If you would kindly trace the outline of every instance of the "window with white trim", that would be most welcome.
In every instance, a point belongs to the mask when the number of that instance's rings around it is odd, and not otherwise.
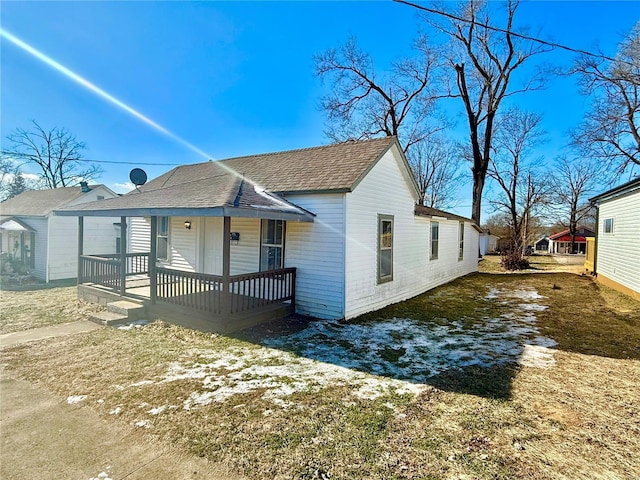
[[[170,217],[164,216],[157,218],[157,247],[156,252],[158,260],[167,261],[169,258],[169,233]]]
[[[464,222],[459,222],[459,245],[458,260],[462,262],[464,255]]]
[[[279,269],[283,268],[284,264],[284,253],[285,223],[283,220],[262,220],[261,225],[261,247],[260,270],[263,271]]]
[[[604,233],[613,233],[613,218],[608,218],[604,220]]]
[[[393,224],[394,220],[393,216],[378,214],[378,257],[377,280],[379,284],[393,280]]]
[[[431,221],[431,244],[430,246],[431,250],[430,255],[430,259],[438,259],[439,231],[439,222],[435,221]]]

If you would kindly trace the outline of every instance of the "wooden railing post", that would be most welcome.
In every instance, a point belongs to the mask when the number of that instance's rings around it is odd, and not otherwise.
[[[150,279],[150,299],[152,304],[155,304],[157,299],[157,272],[156,268],[157,258],[157,216],[151,216],[150,247],[151,250],[148,259],[148,272]]]
[[[221,315],[227,315],[231,314],[231,302],[230,279],[230,246],[231,224],[231,218],[227,216],[224,217],[223,234],[223,261],[222,282]]]
[[[296,272],[298,271],[294,267],[291,276],[291,305],[293,308],[293,313],[295,313],[296,303]]]
[[[126,285],[127,263],[127,253],[126,230],[127,227],[126,222],[126,217],[123,216],[121,217],[120,234],[121,256],[120,261],[120,294],[124,296],[126,292]]]
[[[83,268],[82,256],[83,254],[83,243],[84,223],[84,219],[81,215],[78,218],[78,262],[77,283],[80,284],[84,281],[82,268]]]

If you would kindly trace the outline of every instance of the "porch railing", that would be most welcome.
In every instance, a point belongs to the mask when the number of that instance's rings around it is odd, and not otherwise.
[[[121,287],[121,263],[119,259],[107,258],[103,256],[94,256],[84,255],[79,258],[80,265],[78,283],[91,283],[112,288],[119,291]]]
[[[222,276],[196,273],[156,267],[156,299],[187,308],[218,314],[221,312]]]
[[[295,286],[296,268],[282,269],[230,276],[230,290],[231,294],[230,301],[230,309],[231,313],[238,313],[262,307],[271,304],[291,300],[295,303]]]
[[[149,274],[149,259],[150,253],[146,252],[142,253],[126,253],[126,262],[127,268],[126,275],[128,276],[145,274]],[[101,254],[92,256],[96,257],[121,260],[121,254]]]
[[[295,306],[295,290],[296,268],[289,268],[237,275],[229,277],[228,289],[225,295],[224,280],[222,276],[189,272],[157,267],[155,269],[157,278],[156,291],[156,300],[166,302],[187,308],[211,313],[216,315],[242,313],[272,304],[290,301]]]
[[[91,283],[111,288],[121,292],[122,281],[121,254],[100,254],[98,255],[82,255],[79,259],[80,265],[78,283]],[[148,265],[149,253],[129,253],[125,255],[126,257],[126,271],[125,276],[148,274]]]

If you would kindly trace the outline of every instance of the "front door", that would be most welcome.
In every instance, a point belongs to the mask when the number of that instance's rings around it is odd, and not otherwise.
[[[220,217],[204,217],[204,222],[203,237],[201,253],[203,273],[218,275],[222,275],[222,251],[223,219]]]

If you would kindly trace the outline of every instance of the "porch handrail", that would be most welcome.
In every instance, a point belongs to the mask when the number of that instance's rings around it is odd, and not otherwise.
[[[127,267],[126,275],[128,276],[145,274],[149,274],[149,260],[150,252],[131,252],[125,254]],[[117,253],[111,253],[109,254],[100,254],[84,255],[88,257],[94,257],[110,259],[121,259],[121,254]]]
[[[221,305],[222,283],[222,277],[217,275],[191,272],[161,267],[155,267],[156,277],[156,299],[183,307],[218,314],[222,313]]]
[[[296,268],[289,268],[229,276],[229,284],[225,290],[224,277],[217,275],[197,273],[161,267],[155,267],[157,282],[155,296],[156,300],[218,315],[225,314],[234,314],[260,308],[271,304],[289,301],[295,306],[295,288]]]
[[[234,275],[230,277],[230,290],[231,294],[230,303],[230,313],[237,313],[262,307],[270,304],[283,302],[291,300],[292,304],[295,305],[295,289],[296,267],[287,268],[244,274]]]
[[[91,255],[81,255],[79,258],[79,269],[78,284],[91,283],[108,287],[113,289],[119,292],[121,285],[121,265],[120,260]]]

